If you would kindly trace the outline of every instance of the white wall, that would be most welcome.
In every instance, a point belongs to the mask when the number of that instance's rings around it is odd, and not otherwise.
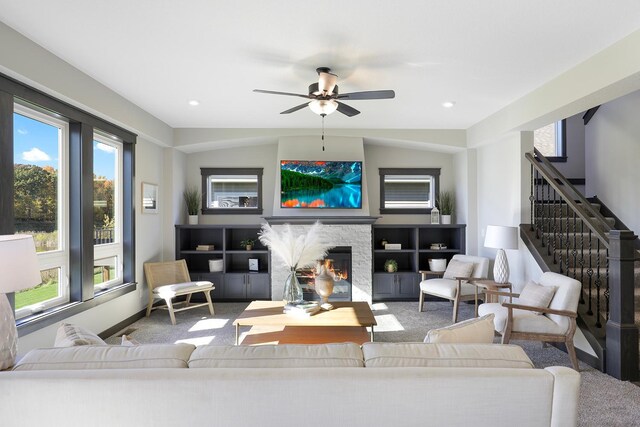
[[[264,167],[263,184],[263,215],[200,215],[199,222],[204,224],[246,223],[253,224],[260,223],[263,216],[272,216],[276,212],[281,215],[293,215],[286,210],[283,214],[281,209],[274,209],[279,170],[278,144],[269,144],[250,147],[228,148],[187,154],[186,166],[187,176],[187,185],[201,185],[200,167]],[[457,197],[463,200],[467,198],[465,185],[458,187],[455,179],[456,171],[453,162],[453,154],[434,151],[391,147],[383,145],[369,144],[365,139],[364,152],[365,183],[363,187],[367,194],[369,215],[379,216],[380,199],[379,190],[379,168],[392,168],[437,167],[441,168],[441,190],[454,190]],[[378,224],[392,223],[430,223],[430,218],[426,215],[386,215],[377,221]],[[320,156],[322,152],[320,138],[313,137],[307,138],[297,137],[293,139],[307,152],[306,156]],[[325,153],[329,153],[335,159],[349,160],[344,155],[336,156],[337,149],[333,147],[329,141],[326,146]],[[335,142],[343,142],[347,139],[335,138]],[[466,217],[467,213],[463,210],[462,217]],[[338,215],[333,210],[330,215]],[[460,207],[465,209],[464,202]]]
[[[596,195],[632,230],[637,234],[640,230],[640,185],[640,169],[637,165],[640,158],[640,121],[637,116],[640,109],[640,90],[601,106],[595,115],[586,127],[585,135],[586,145],[586,190],[588,194]]]
[[[481,256],[485,256],[495,260],[496,249],[490,249],[483,246],[487,225],[518,226],[528,215],[523,197],[526,201],[528,194],[524,192],[528,185],[529,171],[522,157],[524,146],[530,150],[533,142],[531,132],[513,132],[491,144],[482,146],[477,149],[477,206],[478,218],[477,253]],[[514,289],[519,289],[527,279],[523,261],[523,251],[506,250],[510,269],[510,280],[514,285]],[[523,243],[519,242],[522,249]]]

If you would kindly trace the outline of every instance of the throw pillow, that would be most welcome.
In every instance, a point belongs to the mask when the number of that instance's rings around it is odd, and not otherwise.
[[[129,335],[122,335],[121,344],[123,346],[135,346],[140,345],[140,343]]]
[[[54,347],[69,347],[85,345],[108,345],[99,336],[85,328],[72,324],[62,323],[58,329],[55,338]]]
[[[442,328],[430,330],[424,339],[424,343],[493,343],[494,337],[494,314],[491,313],[484,316],[464,321]]]
[[[474,267],[473,263],[459,261],[459,260],[452,259],[446,269],[444,273],[443,278],[448,279],[454,279],[458,277],[471,277]]]
[[[518,302],[524,305],[535,307],[547,308],[552,300],[556,290],[556,287],[550,286],[543,286],[533,281],[529,281],[525,286],[518,297]],[[534,312],[537,314],[543,314],[540,312]]]

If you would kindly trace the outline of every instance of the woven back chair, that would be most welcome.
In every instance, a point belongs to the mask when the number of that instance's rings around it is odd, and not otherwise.
[[[178,261],[160,262],[149,262],[144,264],[144,271],[147,283],[149,287],[149,300],[146,313],[147,318],[152,311],[155,298],[162,298],[166,304],[154,308],[168,309],[172,324],[176,325],[175,314],[176,312],[208,305],[211,315],[215,314],[211,298],[210,293],[215,288],[212,282],[208,281],[191,281],[187,265],[185,260],[176,260]],[[195,304],[190,304],[192,294],[202,292],[206,298],[207,302]],[[180,303],[173,304],[173,299],[176,297],[186,295],[186,300]],[[179,304],[183,306],[180,308],[175,308]]]

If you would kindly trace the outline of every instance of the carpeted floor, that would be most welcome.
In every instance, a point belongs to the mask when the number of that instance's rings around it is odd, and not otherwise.
[[[167,311],[155,310],[150,317],[139,320],[107,340],[108,344],[119,344],[121,335],[126,332],[141,343],[163,343],[188,342],[197,345],[233,345],[235,338],[235,327],[231,324],[247,305],[247,303],[214,303],[215,316],[210,316],[206,306],[176,314],[177,325],[172,326]],[[599,427],[608,426],[640,426],[640,388],[630,383],[619,381],[582,363],[580,367],[582,380],[579,407],[579,426]],[[429,329],[445,326],[451,323],[451,304],[447,302],[427,302],[423,313],[417,312],[417,302],[375,303],[373,307],[378,325],[376,329],[376,341],[393,342],[421,342]],[[521,345],[537,367],[558,366],[570,366],[568,355],[552,346],[543,348],[540,342],[514,341],[512,343]],[[473,315],[473,305],[461,304],[459,320],[470,319]]]

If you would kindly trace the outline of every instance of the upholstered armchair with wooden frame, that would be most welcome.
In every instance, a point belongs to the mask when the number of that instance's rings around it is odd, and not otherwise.
[[[172,324],[176,325],[175,313],[177,312],[208,305],[210,314],[214,316],[214,310],[211,298],[210,293],[215,288],[212,282],[208,281],[191,281],[186,261],[182,260],[163,262],[150,262],[144,263],[144,271],[147,283],[149,286],[149,299],[146,314],[148,318],[153,308],[154,298],[159,297],[165,301],[165,305],[154,307],[168,310]],[[205,297],[207,302],[190,305],[190,302],[192,294],[202,292]],[[182,308],[174,308],[173,298],[186,295],[186,300],[176,304],[183,304]]]
[[[531,340],[544,342],[563,342],[566,346],[569,357],[574,369],[579,370],[578,361],[573,343],[573,339],[576,329],[577,308],[581,289],[581,285],[579,281],[557,273],[546,272],[541,276],[539,284],[543,286],[552,286],[556,288],[555,292],[548,307],[535,307],[517,302],[513,303],[509,302],[481,304],[478,311],[480,316],[491,313],[495,313],[494,322],[495,330],[502,335],[502,343],[507,344],[512,340]],[[519,298],[520,294],[487,290],[486,292],[493,295]]]
[[[422,280],[420,284],[419,303],[419,311],[422,312],[424,304],[424,295],[427,294],[447,299],[453,302],[453,313],[452,317],[453,323],[457,322],[459,303],[461,301],[475,300],[477,317],[477,309],[478,287],[472,283],[472,279],[482,279],[488,277],[489,259],[484,257],[457,254],[453,256],[445,273],[426,271],[419,271],[422,275]],[[448,273],[454,261],[468,264],[473,266],[466,271],[469,274],[448,276]]]

